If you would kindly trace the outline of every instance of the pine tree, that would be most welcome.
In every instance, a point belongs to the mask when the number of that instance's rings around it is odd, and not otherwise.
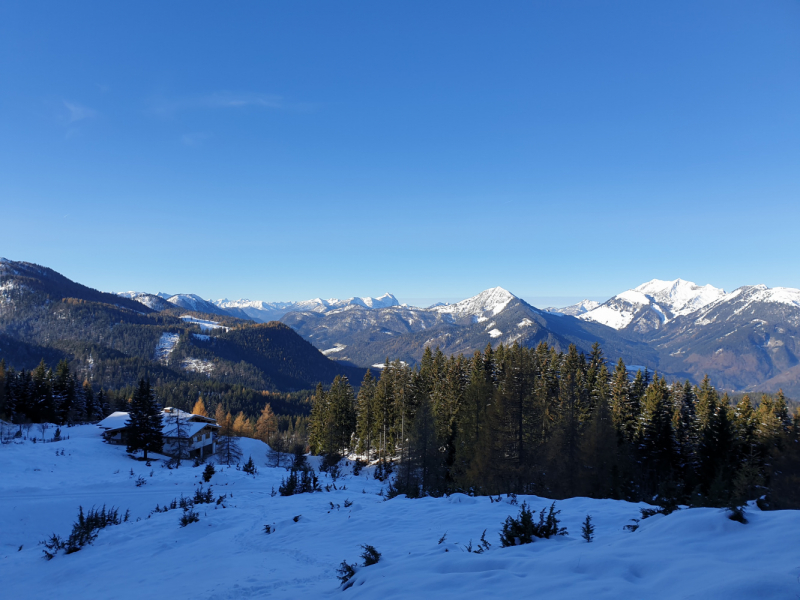
[[[611,406],[613,423],[619,434],[621,441],[632,442],[635,436],[639,411],[638,400],[633,398],[630,386],[627,369],[622,359],[618,360],[612,379],[612,391]]]
[[[151,391],[149,380],[140,379],[137,389],[134,394],[130,406],[129,417],[126,423],[127,445],[127,452],[136,452],[140,450],[144,451],[144,460],[147,460],[147,452],[161,452],[163,448],[162,414]]]
[[[353,390],[346,376],[336,376],[329,392],[329,421],[327,425],[330,430],[328,437],[329,446],[325,451],[343,455],[352,446],[352,440],[356,427],[355,399]]]
[[[598,371],[593,392],[595,406],[588,424],[581,437],[580,452],[580,462],[586,472],[580,478],[583,494],[596,498],[613,497],[618,498],[621,494],[617,480],[620,469],[619,447],[609,404],[610,390],[608,383],[608,370],[603,364]]]
[[[66,360],[63,360],[58,363],[53,382],[53,399],[55,422],[60,425],[68,423],[73,406],[75,395],[75,386]]]
[[[369,460],[373,441],[373,433],[375,429],[376,419],[375,392],[376,384],[369,368],[366,372],[358,393],[357,402],[357,424],[356,429],[358,441],[357,451],[361,454],[366,454],[367,460]]]
[[[637,439],[643,466],[647,475],[650,491],[656,491],[660,482],[668,481],[672,475],[673,460],[676,454],[672,426],[672,407],[669,394],[669,389],[664,378],[660,378],[656,376],[645,392]]]
[[[312,402],[312,407],[309,425],[309,442],[311,453],[315,455],[326,452],[330,444],[328,423],[329,417],[328,399],[321,383],[318,383]]]
[[[584,540],[588,543],[592,542],[594,538],[594,531],[595,529],[592,523],[592,519],[591,515],[587,515],[583,523],[582,528],[582,536]]]

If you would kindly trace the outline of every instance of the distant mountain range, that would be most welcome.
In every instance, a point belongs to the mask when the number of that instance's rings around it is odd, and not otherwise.
[[[681,279],[666,281],[655,279],[617,295],[602,303],[586,300],[568,307],[550,307],[540,310],[502,288],[493,288],[455,304],[440,304],[425,308],[402,305],[392,296],[277,303],[221,300],[213,303],[189,295],[196,301],[189,305],[184,294],[167,298],[171,304],[199,310],[201,300],[210,315],[225,311],[229,315],[256,320],[277,319],[291,327],[330,358],[362,367],[381,365],[387,357],[414,364],[427,346],[438,346],[447,353],[471,353],[489,344],[514,343],[533,345],[543,341],[563,350],[573,343],[586,353],[595,341],[600,342],[608,356],[673,377],[699,381],[706,373],[719,388],[740,391],[774,391],[781,386],[786,392],[800,397],[800,345],[796,343],[800,319],[800,289],[746,286],[729,293],[710,285],[701,286]],[[127,296],[153,305],[152,295]]]
[[[262,392],[277,391],[286,392],[313,388],[318,383],[329,384],[336,375],[346,375],[355,382],[359,382],[367,370],[331,360],[287,326],[277,322],[263,324],[234,318],[223,310],[193,295],[163,295],[130,292],[122,294],[103,293],[72,281],[48,268],[28,263],[0,259],[0,359],[18,369],[32,369],[43,359],[52,367],[63,358],[79,376],[107,389],[117,389],[135,384],[139,377],[147,375],[160,384],[191,385],[223,394],[233,389],[248,388],[260,396]]]
[[[571,343],[586,353],[598,341],[611,361],[622,357],[630,367],[646,367],[672,378],[700,381],[707,373],[716,387],[733,391],[774,391],[782,387],[787,394],[800,398],[800,289],[745,286],[730,292],[709,285],[701,286],[679,279],[672,281],[653,280],[599,303],[587,300],[568,307],[536,308],[503,288],[495,287],[460,302],[422,308],[400,304],[391,293],[376,298],[318,299],[295,302],[205,300],[196,295],[132,292],[110,295],[81,286],[41,266],[5,261],[0,264],[0,308],[25,281],[28,288],[64,297],[83,298],[147,314],[156,313],[185,324],[188,313],[199,325],[205,319],[240,328],[244,323],[279,321],[316,347],[322,355],[345,367],[380,367],[387,358],[415,364],[427,346],[440,348],[445,352],[470,354],[489,345],[520,343],[529,346],[544,342],[565,351]],[[20,350],[35,356],[37,339],[20,337]],[[228,355],[239,359],[244,355],[237,352]],[[8,335],[8,326],[0,334]]]

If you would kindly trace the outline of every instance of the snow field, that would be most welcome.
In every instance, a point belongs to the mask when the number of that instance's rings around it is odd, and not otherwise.
[[[181,495],[191,496],[201,480],[202,468],[163,469],[156,460],[151,467],[127,457],[124,447],[103,444],[97,426],[65,428],[71,440],[49,444],[20,443],[0,446],[0,564],[4,597],[171,598],[213,599],[258,597],[289,598],[349,597],[354,598],[491,598],[496,596],[558,598],[792,598],[800,594],[800,554],[797,542],[800,511],[763,512],[749,507],[747,526],[729,520],[722,509],[693,509],[644,519],[636,532],[623,531],[642,505],[618,501],[575,498],[556,502],[570,535],[514,548],[500,548],[498,534],[505,518],[520,511],[505,498],[499,502],[457,494],[444,498],[382,500],[371,468],[340,478],[335,484],[348,489],[288,497],[270,496],[287,471],[264,466],[266,446],[256,440],[241,439],[244,461],[252,454],[260,473],[255,477],[225,466],[211,480],[215,496],[228,493],[227,508],[197,505],[200,521],[181,528],[178,524],[180,509],[147,516],[157,503],[162,506]],[[37,542],[54,532],[67,536],[80,506],[105,505],[131,510],[131,522],[101,530],[95,543],[70,556],[62,554],[46,562]],[[383,556],[377,565],[358,569],[351,588],[341,591],[334,573],[340,562],[358,562],[361,544],[373,544]],[[580,538],[580,524],[591,513],[596,529],[594,543],[588,544]],[[484,530],[493,547],[482,556],[464,550],[470,539],[475,546]],[[548,499],[521,496],[537,512],[551,503]],[[135,479],[141,475],[148,483],[136,488]],[[264,524],[273,525],[275,533],[264,534]],[[322,487],[332,482],[322,473]]]

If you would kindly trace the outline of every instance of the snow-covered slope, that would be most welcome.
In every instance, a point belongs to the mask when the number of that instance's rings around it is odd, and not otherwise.
[[[708,285],[702,286],[680,279],[666,281],[654,279],[635,288],[618,294],[601,305],[580,315],[579,318],[604,324],[615,329],[632,328],[639,333],[644,333],[661,327],[676,317],[694,312],[725,297],[724,290]]]
[[[220,504],[197,505],[200,521],[179,527],[180,509],[154,514],[153,509],[198,490],[201,470],[186,463],[178,469],[165,469],[157,459],[149,467],[126,456],[124,447],[104,444],[95,425],[68,428],[69,440],[47,444],[24,442],[3,446],[0,467],[0,568],[4,598],[112,598],[120,600],[154,598],[218,600],[248,598],[417,598],[468,599],[541,597],[549,599],[692,598],[736,600],[794,598],[800,593],[796,533],[800,527],[800,511],[761,512],[755,507],[747,508],[748,525],[729,521],[724,510],[709,508],[684,510],[643,520],[635,532],[623,530],[645,505],[617,501],[574,498],[556,502],[567,536],[501,549],[498,535],[505,517],[519,514],[519,505],[461,494],[412,500],[400,496],[386,502],[369,466],[356,478],[348,469],[332,491],[286,497],[273,496],[287,470],[265,466],[266,445],[256,440],[241,439],[245,460],[252,455],[259,473],[254,477],[234,468],[219,467],[211,482],[214,497],[227,496]],[[44,560],[39,542],[53,533],[67,536],[79,509],[107,505],[130,511],[130,521],[101,530],[95,542],[75,553]],[[341,562],[358,563],[362,544],[372,544],[382,555],[377,565],[357,568],[352,587],[342,591],[335,572]],[[581,522],[590,513],[596,528],[593,544],[580,539]],[[537,512],[552,501],[533,496],[518,496]],[[466,551],[470,541],[474,550],[483,531],[491,547],[481,554]],[[321,473],[322,486],[333,482]],[[139,476],[146,484],[136,487]]]

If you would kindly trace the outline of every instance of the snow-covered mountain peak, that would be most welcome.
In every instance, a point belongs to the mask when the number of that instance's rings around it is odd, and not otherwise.
[[[543,309],[544,311],[554,315],[561,316],[565,315],[574,316],[578,316],[586,313],[600,306],[599,302],[587,299],[585,299],[573,305],[562,307],[548,307]]]
[[[395,296],[390,293],[386,293],[376,298],[371,297],[363,298],[353,298],[353,300],[361,300],[367,308],[386,308],[394,306],[399,306],[399,303]]]
[[[724,290],[710,285],[700,286],[692,282],[679,279],[668,281],[654,279],[634,289],[651,298],[660,305],[668,308],[676,316],[691,313],[707,305],[722,299],[726,294]]]
[[[519,299],[516,296],[501,287],[494,287],[486,290],[475,296],[454,304],[439,306],[432,308],[433,311],[445,314],[451,314],[456,318],[468,316],[484,316],[488,314],[494,316],[500,312],[513,300]]]
[[[700,286],[692,282],[680,279],[670,281],[654,279],[632,289],[622,292],[596,308],[578,316],[583,319],[601,323],[616,329],[626,328],[637,318],[637,328],[657,328],[677,317],[695,312],[726,297],[725,291],[710,285]]]

